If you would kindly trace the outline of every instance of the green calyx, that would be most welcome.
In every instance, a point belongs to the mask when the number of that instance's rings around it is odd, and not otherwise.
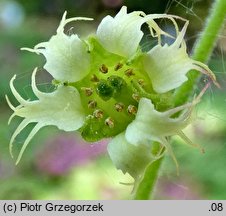
[[[151,86],[150,80],[143,68],[141,57],[142,57],[142,53],[139,51],[137,55],[132,59],[126,59],[120,56],[111,53],[105,50],[98,42],[96,38],[92,37],[88,39],[89,49],[89,53],[91,57],[91,62],[92,62],[89,74],[78,82],[67,84],[76,87],[80,93],[83,106],[87,117],[83,126],[80,130],[82,135],[85,140],[93,142],[105,138],[114,136],[125,130],[129,123],[131,123],[134,119],[138,108],[138,104],[141,97],[147,97],[149,94],[149,98],[156,102],[156,106],[165,107],[165,99],[160,95],[155,94]]]

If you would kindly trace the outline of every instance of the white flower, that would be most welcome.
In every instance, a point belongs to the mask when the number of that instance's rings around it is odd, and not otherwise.
[[[129,172],[135,179],[151,160],[150,145],[154,142],[160,142],[177,162],[167,138],[174,135],[180,135],[186,142],[191,142],[181,131],[189,124],[191,117],[191,109],[196,102],[186,104],[163,112],[158,111],[170,108],[172,93],[161,95],[180,86],[187,80],[186,74],[192,69],[196,70],[208,75],[216,84],[215,77],[206,65],[190,59],[186,51],[184,37],[188,22],[177,16],[162,14],[147,15],[140,11],[127,13],[127,9],[124,5],[115,17],[106,16],[99,25],[96,34],[89,36],[87,40],[81,40],[77,34],[68,35],[64,33],[64,27],[67,23],[78,20],[92,20],[88,18],[79,17],[66,19],[66,12],[65,12],[55,35],[51,37],[49,41],[40,43],[32,49],[22,48],[26,50],[45,56],[46,60],[44,67],[57,81],[57,89],[51,93],[40,92],[36,87],[35,76],[37,69],[34,70],[32,77],[32,88],[38,99],[33,101],[26,100],[21,97],[13,86],[14,76],[10,83],[11,90],[20,104],[16,108],[7,100],[14,112],[10,120],[15,116],[20,116],[24,119],[13,134],[10,143],[10,151],[12,155],[12,144],[19,133],[31,122],[37,123],[26,139],[16,163],[18,163],[27,145],[40,128],[49,125],[54,125],[63,130],[68,131],[80,130],[84,140],[95,141],[102,138],[115,136],[108,146],[109,153],[115,165],[124,172]],[[173,37],[160,29],[155,19],[168,19],[173,23],[176,33],[175,41],[170,45],[162,44],[161,39],[162,35]],[[158,38],[158,44],[146,54],[140,48],[140,42],[144,34],[141,30],[141,26],[145,23],[148,25],[151,35]],[[181,31],[180,31],[175,19],[186,21]],[[179,111],[184,111],[177,117],[171,117]]]
[[[52,125],[56,126],[60,129],[66,131],[73,131],[79,129],[83,125],[85,117],[79,94],[76,88],[71,87],[62,85],[57,88],[54,92],[50,93],[45,93],[38,90],[36,86],[35,77],[37,69],[35,69],[32,75],[32,90],[39,100],[30,101],[25,99],[21,97],[14,87],[13,82],[15,80],[16,76],[13,77],[10,82],[10,87],[15,97],[20,104],[16,108],[11,104],[7,96],[6,97],[9,105],[14,112],[9,120],[9,123],[14,116],[18,116],[24,118],[12,136],[10,143],[10,151],[12,156],[12,145],[15,139],[20,132],[30,123],[37,123],[32,130],[26,139],[21,150],[16,162],[16,164],[19,162],[25,149],[30,141],[39,130],[43,127],[48,125]]]
[[[46,59],[46,63],[44,67],[55,79],[64,82],[75,82],[80,80],[86,76],[89,72],[90,68],[90,57],[87,46],[84,41],[79,39],[78,35],[74,34],[70,35],[66,35],[64,32],[64,27],[67,23],[78,20],[93,20],[89,18],[78,17],[66,19],[66,11],[63,16],[59,26],[57,30],[57,34],[51,37],[51,39],[47,42],[43,42],[38,44],[32,49],[26,48],[22,48],[22,50],[26,50],[40,54],[40,53],[44,55]]]

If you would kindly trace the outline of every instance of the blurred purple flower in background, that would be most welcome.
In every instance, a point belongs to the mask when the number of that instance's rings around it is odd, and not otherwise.
[[[160,183],[158,187],[159,188],[158,191],[157,196],[163,198],[163,199],[184,200],[196,200],[201,199],[201,194],[200,187],[202,187],[198,185],[197,186],[195,182],[190,180],[188,181],[178,180],[178,181],[171,182],[173,181],[160,181]],[[187,178],[187,176],[184,176],[184,178]]]
[[[15,167],[13,163],[12,162],[12,161],[5,160],[4,157],[3,158],[1,154],[0,157],[0,180],[9,178],[11,176],[15,173]]]
[[[46,173],[50,175],[62,175],[69,171],[72,167],[83,165],[89,161],[94,159],[101,155],[105,155],[108,141],[106,140],[99,142],[97,142],[91,145],[83,141],[76,136],[70,135],[62,135],[53,138],[49,140],[44,144],[42,149],[37,153],[36,158],[36,166],[41,172]]]

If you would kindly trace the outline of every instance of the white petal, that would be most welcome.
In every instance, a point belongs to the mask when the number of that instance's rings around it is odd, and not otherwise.
[[[10,88],[13,94],[19,103],[23,105],[24,104],[26,103],[26,100],[20,96],[18,92],[16,90],[13,84],[13,82],[16,78],[16,75],[14,75],[12,79],[10,81]],[[11,105],[9,106],[13,108],[12,104],[10,103]]]
[[[125,139],[125,135],[123,132],[112,139],[112,140],[108,145],[108,152],[110,156],[110,157],[117,169],[121,169],[123,173],[128,173],[136,180],[138,179],[146,166],[151,160],[152,159],[150,147],[149,147],[142,145],[136,146],[129,144],[127,140]]]
[[[81,40],[80,40],[76,34],[68,35],[64,34],[64,26],[68,23],[72,21],[79,20],[93,20],[88,18],[78,17],[66,19],[66,13],[64,13],[63,17],[57,30],[57,34],[51,37],[51,39],[47,42],[43,42],[37,45],[36,45],[34,49],[24,48],[22,49],[27,51],[34,52],[40,55],[40,53],[44,55],[46,59],[46,63],[44,67],[54,78],[62,82],[75,82],[80,80],[86,76],[89,72],[90,66],[90,56],[87,50],[87,45]]]
[[[148,53],[144,58],[144,67],[152,83],[153,89],[158,93],[164,93],[180,86],[187,80],[186,74],[193,68],[192,62],[189,58],[184,48],[182,47],[178,49],[172,46],[164,45],[163,48],[160,44],[151,49]]]
[[[154,89],[158,93],[163,93],[176,88],[183,84],[187,80],[186,73],[193,68],[192,60],[188,56],[186,50],[186,46],[184,43],[183,39],[188,23],[188,21],[184,26],[182,30],[177,37],[174,43],[170,46],[166,44],[163,47],[159,44],[149,51],[147,55],[144,58],[144,67],[150,78]]]
[[[16,165],[18,164],[21,159],[24,152],[27,146],[31,140],[39,130],[43,127],[42,125],[38,123],[38,124],[34,126],[34,127],[27,137],[21,149],[17,159],[16,161]]]
[[[180,19],[184,21],[184,19],[178,16],[163,14],[154,14],[146,15],[141,11],[136,11],[131,13],[127,13],[127,9],[124,5],[119,12],[114,18],[110,16],[106,16],[102,21],[98,27],[97,32],[97,36],[100,42],[108,51],[128,58],[134,55],[136,51],[143,36],[143,32],[141,31],[141,27],[143,23],[147,23],[150,29],[151,35],[154,37],[158,37],[160,42],[161,35],[166,35],[172,38],[172,36],[162,30],[161,29],[154,20],[155,19],[165,18],[171,20],[177,31],[178,27],[174,19]]]
[[[46,63],[43,67],[57,80],[64,82],[75,82],[80,80],[86,76],[89,72],[90,66],[90,56],[88,52],[87,53],[87,48],[83,41],[80,40],[77,35],[68,36],[62,33],[52,37],[44,49],[37,49],[46,57]]]
[[[33,74],[32,87],[37,97],[38,95],[38,100],[31,101],[27,101],[22,106],[18,106],[15,111],[15,114],[26,119],[30,122],[34,122],[41,123],[43,126],[48,125],[54,125],[63,130],[68,131],[73,131],[79,129],[83,124],[85,118],[83,108],[81,102],[80,95],[76,88],[69,86],[59,86],[54,92],[50,93],[45,93],[38,90],[34,81],[34,76]]]
[[[126,57],[130,57],[135,54],[141,39],[144,33],[140,30],[141,26],[144,22],[143,18],[140,15],[144,13],[138,11],[127,14],[127,9],[124,5],[119,12],[114,18],[108,15],[103,19],[98,27],[97,32],[97,36],[100,42],[104,47],[108,51],[121,56]]]
[[[169,110],[165,112],[159,112],[155,110],[154,106],[150,100],[145,98],[141,98],[135,120],[131,123],[127,127],[125,136],[128,142],[135,145],[143,144],[150,145],[150,141],[156,141],[161,143],[164,138],[168,136],[176,135],[190,123],[191,109],[189,110],[193,105],[191,102],[185,105]],[[188,109],[185,113],[183,113],[177,118],[171,118],[171,116],[177,112]]]
[[[14,132],[11,138],[9,146],[9,150],[12,157],[13,157],[12,149],[13,147],[13,143],[18,134],[29,124],[29,120],[25,119],[19,124],[19,126],[17,128]]]
[[[145,55],[143,59],[144,63],[144,67],[152,83],[153,89],[158,93],[164,93],[168,91],[172,90],[180,86],[189,79],[185,76],[190,70],[194,69],[206,74],[213,80],[216,85],[218,84],[215,81],[215,77],[211,71],[203,64],[199,62],[192,60],[188,55],[186,49],[186,45],[183,39],[189,22],[186,22],[181,32],[176,32],[178,33],[177,37],[172,45],[165,44],[163,47],[160,43],[153,48]]]
[[[175,22],[175,19],[177,19],[185,21],[185,26],[184,24],[185,31],[189,22],[185,19],[181,17],[173,15],[163,14],[150,14],[145,16],[146,23],[148,24],[151,34],[154,37],[158,37],[158,41],[160,45],[161,43],[161,35],[163,35],[167,36],[171,38],[175,38],[173,36],[168,33],[163,31],[157,24],[154,20],[155,19],[162,19],[162,18],[171,20],[171,21],[175,28],[176,33],[178,36],[179,30],[176,20]],[[153,31],[154,29],[155,33]],[[183,40],[183,35],[182,38]]]
[[[14,110],[13,116],[20,116],[24,119],[15,131],[10,141],[10,152],[12,156],[12,146],[15,139],[20,132],[30,123],[37,123],[26,139],[19,155],[16,163],[18,163],[26,147],[30,141],[37,132],[41,128],[48,125],[53,125],[65,131],[72,131],[77,130],[83,125],[85,118],[84,111],[81,102],[80,96],[78,91],[74,87],[68,86],[59,86],[53,93],[48,93],[40,92],[37,88],[35,81],[35,77],[36,69],[35,69],[32,76],[32,88],[35,94],[38,98],[38,100],[31,101],[27,101],[21,98],[21,97],[14,87],[13,82],[14,78],[10,81],[10,86],[16,99],[22,104],[16,107],[11,105]]]

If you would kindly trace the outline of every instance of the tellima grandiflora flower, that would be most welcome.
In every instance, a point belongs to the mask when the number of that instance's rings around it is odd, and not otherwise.
[[[125,173],[127,172],[136,179],[140,176],[141,172],[150,161],[155,159],[151,153],[152,143],[157,142],[163,146],[176,162],[169,140],[172,135],[179,135],[187,142],[191,141],[181,132],[191,121],[192,110],[200,98],[175,108],[172,99],[177,88],[187,81],[187,73],[193,69],[207,75],[212,81],[216,82],[214,76],[207,66],[200,62],[191,59],[187,54],[184,36],[189,22],[175,15],[157,14],[147,15],[140,11],[127,13],[127,9],[124,5],[115,17],[108,16],[104,17],[97,29],[96,33],[82,39],[76,34],[67,35],[64,31],[65,24],[76,20],[89,21],[93,19],[80,17],[66,19],[66,12],[65,12],[55,35],[51,37],[49,41],[40,43],[32,49],[28,48],[22,49],[38,54],[42,54],[46,60],[44,67],[53,77],[54,91],[50,93],[41,92],[36,85],[35,76],[38,71],[36,67],[32,75],[31,86],[37,99],[32,101],[21,97],[14,87],[15,75],[9,83],[13,94],[20,104],[16,106],[12,105],[7,97],[8,104],[14,112],[10,119],[15,116],[23,117],[22,121],[12,136],[10,143],[10,149],[11,155],[13,142],[19,133],[30,123],[37,123],[26,139],[18,157],[16,163],[18,163],[27,145],[40,128],[52,124],[65,131],[79,131],[85,140],[92,142],[111,137],[108,149],[109,154],[114,164]],[[157,37],[158,44],[145,53],[141,48],[140,43],[144,34],[141,30],[141,26],[145,23],[149,27],[151,37]],[[172,23],[175,29],[175,37],[161,29],[157,23],[157,19],[167,19]],[[174,38],[173,44],[168,45],[162,41],[162,36]],[[185,24],[180,29],[177,23],[178,19]]]

